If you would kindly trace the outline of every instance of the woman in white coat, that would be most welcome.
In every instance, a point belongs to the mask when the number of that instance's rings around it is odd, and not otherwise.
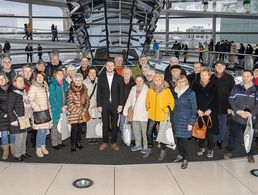
[[[87,123],[87,129],[86,138],[87,138],[91,139],[87,142],[90,143],[95,143],[98,141],[94,139],[96,138],[100,138],[96,135],[95,131],[95,127],[96,125],[99,121],[101,122],[101,113],[100,115],[97,111],[97,107],[96,96],[97,91],[98,71],[96,67],[91,66],[88,70],[88,75],[86,79],[84,80],[83,84],[86,86],[89,98],[90,98],[90,101],[89,112],[91,116],[91,118]]]
[[[141,150],[141,153],[145,154],[147,152],[148,146],[147,139],[147,135],[146,133],[147,129],[148,113],[146,109],[145,103],[146,101],[146,97],[148,89],[147,85],[144,83],[144,79],[142,76],[138,75],[135,79],[136,84],[131,90],[126,103],[123,111],[123,115],[128,116],[128,110],[130,106],[133,110],[132,126],[135,137],[135,146],[131,148],[131,151],[137,151]]]

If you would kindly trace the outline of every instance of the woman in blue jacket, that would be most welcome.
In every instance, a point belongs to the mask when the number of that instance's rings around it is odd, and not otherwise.
[[[197,111],[197,106],[195,92],[193,91],[189,88],[189,84],[187,79],[186,76],[182,75],[178,78],[174,92],[175,104],[175,108],[174,108],[172,121],[173,127],[176,133],[177,142],[179,153],[177,157],[174,161],[174,162],[178,162],[182,160],[183,160],[181,167],[183,169],[187,168],[188,164],[189,157],[188,148],[188,138],[192,138],[192,129],[195,122]]]
[[[68,90],[69,85],[67,81],[64,78],[64,74],[62,69],[58,69],[54,72],[54,76],[50,79],[49,87],[50,95],[50,101],[52,116],[53,125],[51,129],[51,144],[54,149],[58,150],[65,145],[62,142],[62,134],[58,132],[57,127],[58,123],[60,119],[60,115],[62,112],[66,112],[66,94]]]

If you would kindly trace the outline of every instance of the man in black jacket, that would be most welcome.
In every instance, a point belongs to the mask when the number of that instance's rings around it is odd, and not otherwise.
[[[62,63],[59,58],[58,54],[55,53],[51,55],[51,59],[50,63],[47,64],[46,69],[46,76],[48,81],[50,81],[50,79],[53,75],[54,71],[60,67],[61,65],[62,67]]]
[[[97,103],[98,111],[102,113],[103,129],[103,142],[100,146],[100,150],[104,150],[108,148],[109,138],[109,127],[111,122],[111,145],[114,150],[119,150],[119,145],[115,142],[117,141],[118,125],[117,127],[118,114],[122,111],[123,107],[123,87],[122,78],[114,73],[115,64],[113,60],[108,60],[105,65],[107,71],[99,77],[97,89]]]
[[[194,89],[196,83],[200,81],[200,73],[202,68],[202,64],[200,62],[196,62],[195,64],[194,62],[193,68],[193,72],[191,74],[187,75],[187,80],[188,78],[189,85],[191,89]]]
[[[219,100],[218,108],[218,112],[219,128],[220,132],[217,136],[216,134],[215,140],[217,144],[220,149],[223,149],[222,143],[224,139],[226,130],[227,122],[227,116],[230,112],[230,106],[228,100],[228,98],[233,87],[234,87],[235,83],[233,76],[225,72],[226,65],[224,61],[217,61],[215,64],[215,71],[214,75],[218,93],[218,102]]]

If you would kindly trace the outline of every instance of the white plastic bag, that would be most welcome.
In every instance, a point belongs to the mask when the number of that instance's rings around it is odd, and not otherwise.
[[[131,125],[129,124],[124,124],[123,129],[123,142],[128,146],[130,146],[131,142]]]
[[[167,120],[163,121],[160,122],[158,134],[156,141],[160,143],[166,144],[167,147],[172,149],[175,150],[176,146],[174,139],[174,136],[173,131],[171,126],[170,117],[168,114]]]
[[[247,153],[250,152],[251,147],[253,139],[254,131],[251,117],[249,117],[247,121],[247,123],[244,133],[244,141],[245,149]]]
[[[71,126],[72,125],[68,124],[67,115],[66,113],[61,113],[59,122],[58,123],[57,128],[58,132],[62,134],[62,140],[64,140],[70,137],[71,131]]]
[[[102,138],[103,136],[103,122],[102,124],[101,120],[97,120],[97,123],[95,127],[95,134],[98,136],[96,137]]]

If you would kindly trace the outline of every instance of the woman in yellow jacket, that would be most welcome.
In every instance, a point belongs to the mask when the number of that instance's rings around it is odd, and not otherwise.
[[[147,154],[144,154],[143,158],[148,158],[153,152],[152,148],[153,146],[153,132],[156,125],[163,121],[167,120],[168,115],[170,111],[174,110],[174,98],[169,88],[169,84],[165,81],[163,75],[159,74],[155,74],[153,81],[150,85],[150,87],[148,90],[146,100],[146,108],[148,112],[147,138],[148,142],[148,149],[146,153]],[[161,152],[159,158],[159,160],[163,160],[165,158],[166,154],[165,150],[166,148],[165,144],[161,144]]]

